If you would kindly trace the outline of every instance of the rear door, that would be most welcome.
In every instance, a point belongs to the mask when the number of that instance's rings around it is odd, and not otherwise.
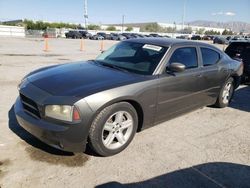
[[[168,73],[165,71],[159,78],[159,87],[158,96],[157,111],[156,122],[160,122],[174,117],[178,115],[196,108],[201,105],[202,101],[200,101],[199,96],[202,89],[200,85],[201,73],[199,60],[198,51],[196,46],[186,46],[184,47],[178,47],[173,49],[169,58],[167,58],[167,66],[172,63],[177,62],[186,65],[186,69],[184,72],[174,73]]]
[[[200,47],[201,60],[202,64],[201,73],[202,71],[202,77],[200,81],[202,90],[202,99],[206,104],[210,104],[214,103],[218,96],[221,87],[225,82],[229,73],[228,71],[223,64],[223,55],[217,51],[211,48],[207,47]]]

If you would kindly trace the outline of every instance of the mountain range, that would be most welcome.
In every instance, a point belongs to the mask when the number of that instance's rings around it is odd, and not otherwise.
[[[207,27],[221,28],[230,29],[234,32],[238,32],[237,33],[241,32],[246,33],[250,33],[250,23],[243,22],[239,21],[223,22],[208,21],[200,20],[195,20],[197,21],[188,22],[187,24],[191,25]]]

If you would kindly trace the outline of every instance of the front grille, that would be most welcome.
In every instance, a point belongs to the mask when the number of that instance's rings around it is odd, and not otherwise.
[[[20,98],[24,108],[24,111],[30,115],[38,119],[40,119],[41,118],[37,104],[32,100],[31,99],[27,97],[22,94],[20,94]]]

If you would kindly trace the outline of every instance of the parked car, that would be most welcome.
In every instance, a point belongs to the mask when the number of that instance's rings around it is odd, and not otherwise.
[[[213,41],[214,44],[229,44],[229,41],[227,40],[225,39],[227,38],[221,37],[215,37]]]
[[[190,40],[190,39],[189,35],[180,35],[182,36],[177,36],[176,39],[183,39]]]
[[[110,35],[110,39],[112,40],[116,40],[121,41],[127,39],[126,37],[120,34],[112,33]]]
[[[79,31],[80,34],[81,32],[81,34],[84,39],[88,39],[92,37],[92,34],[87,31]]]
[[[145,38],[147,36],[140,34],[136,34],[141,38]]]
[[[170,36],[166,35],[162,36],[165,38],[172,38]]]
[[[24,77],[19,85],[19,96],[16,101],[14,107],[18,123],[31,134],[48,144],[62,150],[74,152],[83,152],[87,142],[98,155],[107,156],[117,154],[126,148],[132,140],[136,132],[153,126],[159,123],[193,110],[209,105],[215,105],[222,108],[228,106],[233,95],[234,90],[238,87],[239,79],[242,74],[242,64],[238,61],[232,59],[222,51],[209,44],[172,39],[156,38],[147,38],[145,39],[133,39],[120,42],[101,54],[94,60],[85,62],[71,63],[38,69]]]
[[[191,38],[191,40],[201,40],[202,39],[200,35],[193,35]]]
[[[212,40],[213,39],[212,36],[206,35],[202,37],[202,40]]]
[[[91,37],[89,38],[92,40],[102,40],[106,39],[102,36],[97,34],[95,35],[94,35]]]
[[[104,32],[98,32],[97,35],[101,36],[106,40],[110,40],[111,37],[110,34],[108,34]]]
[[[127,38],[125,39],[130,39],[135,38],[130,34],[132,33],[123,33],[121,34]]]
[[[242,80],[243,82],[250,81],[250,41],[234,41],[236,42],[231,42],[229,46],[227,47],[225,51],[231,58],[235,58],[238,59],[243,62],[244,68],[244,72],[242,76]]]
[[[67,33],[65,33],[66,38],[79,39],[83,38],[82,37],[82,34],[80,32],[76,31],[70,31]]]
[[[234,36],[228,36],[227,35],[226,40],[230,41],[233,37]]]
[[[148,34],[152,37],[163,37],[161,35],[154,33]]]

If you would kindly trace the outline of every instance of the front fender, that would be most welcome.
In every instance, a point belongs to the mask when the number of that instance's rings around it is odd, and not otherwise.
[[[143,112],[143,125],[147,127],[153,124],[156,111],[157,95],[157,79],[153,79],[155,80],[151,80],[143,82],[132,84],[111,89],[96,93],[86,97],[84,99],[88,104],[92,111],[96,113],[96,115],[102,110],[106,107],[115,103],[123,101],[133,101],[139,104]]]

